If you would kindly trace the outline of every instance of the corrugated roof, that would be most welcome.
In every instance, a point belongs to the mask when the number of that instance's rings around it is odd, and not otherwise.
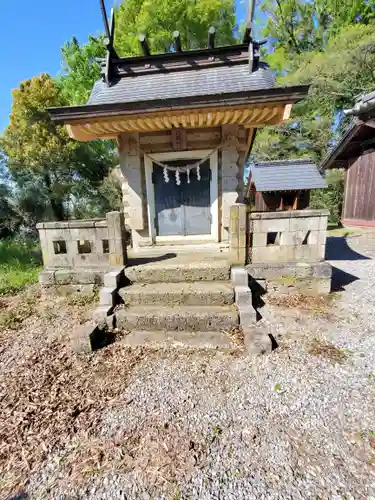
[[[162,99],[181,98],[195,96],[220,94],[225,93],[258,90],[272,88],[275,82],[274,75],[265,63],[259,63],[259,68],[250,74],[248,64],[242,64],[214,67],[207,67],[186,71],[180,71],[132,76],[120,78],[109,87],[101,80],[96,82],[88,102],[89,105],[147,101]]]
[[[258,192],[297,190],[321,188],[326,188],[327,184],[319,172],[317,166],[309,160],[282,160],[278,161],[260,162],[250,167],[253,181]]]

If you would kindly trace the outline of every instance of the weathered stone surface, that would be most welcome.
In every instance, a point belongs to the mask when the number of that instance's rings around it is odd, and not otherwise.
[[[238,347],[234,344],[226,333],[215,331],[216,332],[206,331],[195,332],[187,331],[132,331],[121,340],[122,343],[131,347],[143,347],[159,349],[166,348],[202,349],[229,350],[238,349]]]
[[[104,287],[100,289],[99,296],[99,302],[101,306],[115,306],[115,302],[116,288]]]
[[[201,306],[181,306],[177,308],[157,306],[138,306],[121,309],[116,313],[117,321],[117,328],[125,330],[143,330],[152,331],[156,330],[185,331],[213,331],[231,328],[239,324],[238,314],[233,306],[211,306],[207,307]]]
[[[200,281],[202,282],[162,283],[148,284],[138,283],[122,288],[119,293],[123,300],[125,305],[153,305],[158,304],[171,306],[186,305],[198,306],[199,305],[229,305],[234,303],[234,291],[231,282],[219,282]]]
[[[324,215],[326,216],[321,216],[320,219],[319,230],[322,231],[327,229],[328,223],[328,215]]]
[[[326,262],[321,262],[319,263],[313,264],[311,267],[312,276],[315,277],[320,277],[331,278],[332,276],[332,266],[330,263]]]
[[[290,231],[306,231],[319,230],[320,225],[320,221],[319,217],[308,217],[302,218],[304,217],[300,218],[291,218],[290,221]]]
[[[241,267],[233,267],[231,270],[231,279],[234,287],[240,286],[247,287],[249,279],[248,274],[245,268]]]
[[[113,311],[113,307],[105,306],[100,306],[94,310],[93,317],[93,321],[97,324],[103,326],[107,324],[107,317],[112,315]]]
[[[247,307],[252,307],[252,294],[250,289],[249,286],[236,286],[235,289],[235,299],[236,305],[238,308]]]
[[[249,354],[258,355],[266,354],[272,352],[272,342],[269,336],[267,328],[263,325],[258,325],[248,328],[243,328],[244,337],[244,341],[246,349]]]
[[[125,269],[125,277],[132,282],[156,283],[165,282],[175,282],[219,281],[228,281],[230,273],[230,265],[224,261],[213,261],[201,262],[170,264],[163,265],[150,263],[130,266]]]
[[[93,284],[82,284],[84,285],[78,284],[69,284],[67,285],[62,285],[56,286],[55,290],[58,295],[62,296],[77,295],[86,296],[90,296],[93,294],[95,285]]]
[[[55,283],[58,285],[65,285],[74,283],[74,279],[73,274],[74,273],[69,270],[61,270],[59,269],[55,271]]]
[[[286,262],[295,260],[296,250],[297,246],[288,246],[270,245],[266,247],[258,247],[252,248],[252,263],[263,263],[267,262],[272,263]]]
[[[258,232],[252,234],[252,246],[255,247],[263,247],[267,246],[267,232]]]
[[[121,286],[125,278],[124,273],[124,269],[123,267],[118,270],[114,270],[109,272],[104,275],[104,286],[107,287],[113,288],[117,288]]]
[[[300,279],[296,278],[280,278],[275,280],[270,280],[267,285],[268,293],[273,294],[291,294],[316,295],[326,294],[330,293],[331,287],[331,282],[330,278],[304,278]]]
[[[269,212],[252,212],[249,216],[251,220],[281,219],[299,218],[314,217],[326,217],[329,215],[329,211],[325,209],[308,209],[306,210],[285,211]]]
[[[264,279],[295,277],[301,278],[314,277],[330,277],[332,274],[332,268],[330,264],[326,262],[317,262],[313,263],[299,262],[290,262],[288,263],[256,263],[245,266],[246,270],[253,279]]]
[[[290,226],[289,219],[279,218],[278,219],[272,218],[267,219],[253,220],[253,229],[254,233],[263,233],[276,232],[289,231]]]
[[[45,286],[53,286],[55,283],[55,271],[43,271],[39,273],[38,278],[40,285]]]
[[[253,305],[250,305],[246,306],[242,306],[238,308],[239,318],[241,327],[244,328],[248,327],[252,325],[255,325],[257,321],[257,314],[256,310],[251,306]]]
[[[89,322],[81,325],[71,333],[71,346],[74,352],[78,353],[87,354],[92,352],[91,340],[91,336],[93,332],[97,327],[94,322]]]

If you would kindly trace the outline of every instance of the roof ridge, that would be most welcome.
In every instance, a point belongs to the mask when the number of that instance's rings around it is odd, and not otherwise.
[[[314,161],[306,159],[289,159],[287,160],[273,160],[256,162],[254,165],[257,167],[258,166],[276,165],[280,165],[303,164],[310,164],[317,165]]]

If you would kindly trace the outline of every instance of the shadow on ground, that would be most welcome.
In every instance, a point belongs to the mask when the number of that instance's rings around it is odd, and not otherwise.
[[[346,286],[353,282],[358,280],[359,278],[356,276],[346,272],[339,268],[332,266],[332,270],[331,291],[336,292],[344,291]]]
[[[136,266],[154,262],[158,262],[175,258],[177,257],[177,253],[166,253],[166,254],[154,256],[137,257],[135,258],[130,257],[128,263],[129,266]]]
[[[328,237],[326,245],[326,260],[346,260],[350,261],[361,260],[371,260],[366,256],[361,254],[350,248],[347,241],[346,237]]]

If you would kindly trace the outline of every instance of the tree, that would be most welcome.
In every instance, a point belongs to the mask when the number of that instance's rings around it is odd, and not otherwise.
[[[305,52],[322,51],[330,39],[344,28],[354,24],[372,25],[375,20],[375,0],[343,0],[339,2],[335,0],[316,0],[312,1],[302,0],[264,0],[261,5],[261,9],[266,17],[266,21],[261,34],[268,38],[272,49],[272,54],[269,59],[273,66],[280,71],[286,71],[295,65],[294,56]]]
[[[344,175],[342,170],[337,169],[327,170],[325,177],[328,187],[324,189],[311,190],[310,204],[311,208],[322,209],[322,208],[329,209],[330,214],[329,217],[329,222],[333,224],[338,225],[340,221],[343,203],[344,183]]]
[[[69,209],[74,191],[81,182],[87,182],[94,186],[98,186],[108,173],[111,163],[107,150],[103,144],[84,144],[74,141],[69,138],[65,127],[57,125],[52,122],[48,114],[47,108],[67,104],[60,90],[49,75],[41,75],[25,82],[13,94],[13,103],[10,123],[1,140],[2,149],[7,156],[8,167],[18,185],[23,187],[26,193],[34,195],[39,191],[38,202],[41,206],[45,204],[48,217],[48,205],[52,211],[52,217],[58,220],[63,220],[69,216]],[[24,196],[23,202],[27,207],[30,197]]]
[[[42,75],[20,84],[20,88],[13,91],[13,99],[12,112],[10,116],[10,123],[2,139],[2,147],[8,158],[8,165],[11,172],[26,169],[31,171],[42,180],[48,198],[54,215],[56,219],[63,219],[65,215],[64,210],[64,202],[69,189],[68,187],[73,173],[71,167],[76,150],[76,144],[70,140],[64,127],[55,125],[50,119],[46,109],[50,107],[59,106],[63,103],[58,91],[51,78],[47,75]]]
[[[373,90],[375,86],[375,32],[372,25],[355,24],[344,27],[335,35],[330,38],[323,49],[319,51],[304,52],[294,57],[287,74],[278,76],[277,85],[311,84],[308,98],[294,107],[290,121],[280,127],[269,128],[259,133],[255,146],[254,153],[257,157],[272,159],[309,156],[318,162],[332,143],[332,137],[337,136],[346,124],[341,110],[352,106],[357,96]]]
[[[116,20],[115,45],[120,55],[138,55],[140,51],[137,35],[143,33],[147,34],[152,52],[166,52],[170,50],[172,43],[172,35],[174,30],[179,30],[182,44],[184,50],[207,47],[208,27],[213,26],[217,28],[217,44],[230,44],[233,40],[237,28],[235,18],[235,2],[231,0],[180,0],[161,0],[157,2],[150,0],[125,0],[116,9]]]
[[[20,224],[21,221],[12,203],[12,191],[9,177],[6,168],[6,160],[3,154],[0,153],[0,239],[11,235],[17,228]]]
[[[90,36],[87,44],[80,45],[74,36],[70,42],[66,42],[61,50],[63,74],[56,79],[56,84],[60,87],[62,98],[70,105],[78,105],[86,103],[90,95],[93,85],[100,77],[100,65],[97,58],[104,58],[106,54],[106,50],[103,37],[94,37]]]

